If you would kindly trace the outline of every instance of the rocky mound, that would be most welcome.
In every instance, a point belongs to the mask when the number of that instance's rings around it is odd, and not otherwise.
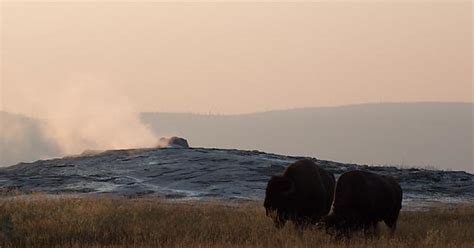
[[[25,192],[38,191],[49,193],[63,193],[68,192],[90,194],[108,194],[134,196],[147,195],[156,195],[172,198],[188,199],[193,198],[209,198],[262,200],[267,181],[272,175],[282,173],[286,166],[302,157],[286,156],[253,151],[196,148],[183,149],[151,149],[113,150],[91,155],[24,163],[0,169],[0,185],[4,190],[14,188]],[[394,176],[399,180],[404,192],[404,205],[414,205],[435,202],[474,202],[474,175],[460,171],[443,171],[419,169],[401,169],[394,167],[377,167],[340,163],[315,159],[316,163],[338,176],[346,171],[360,169]]]
[[[158,148],[189,148],[189,145],[187,140],[186,139],[174,136],[170,138],[168,138],[164,137],[160,138],[158,146]]]

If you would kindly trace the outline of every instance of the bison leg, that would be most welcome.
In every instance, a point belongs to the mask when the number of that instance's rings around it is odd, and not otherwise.
[[[397,213],[385,218],[384,221],[386,225],[390,228],[391,233],[392,237],[396,229],[397,223],[397,221],[399,213],[397,211]]]
[[[369,222],[371,223],[367,223],[363,226],[364,234],[367,238],[368,237],[372,238],[377,236],[378,235],[377,222]]]
[[[378,224],[379,223],[375,222],[372,227],[373,229],[373,234],[374,236],[378,236]]]
[[[295,228],[301,231],[302,231],[308,227],[309,225],[308,226],[308,221],[307,221],[304,219],[295,219],[294,222]]]
[[[393,236],[396,229],[397,223],[397,221],[396,220],[392,221],[394,220],[384,220],[385,224],[390,228],[390,234]]]
[[[352,231],[350,227],[348,226],[339,226],[341,227],[331,229],[330,234],[333,235],[335,240],[350,239],[352,235]]]
[[[352,221],[345,220],[345,221],[336,226],[336,239],[339,239],[344,238],[349,239],[352,237],[353,233],[359,231],[361,228],[360,224],[356,223]]]

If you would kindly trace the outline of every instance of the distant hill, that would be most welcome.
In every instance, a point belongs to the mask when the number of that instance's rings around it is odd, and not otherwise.
[[[313,156],[324,159],[353,163],[423,167],[454,170],[474,171],[473,154],[473,103],[382,103],[380,104],[366,104],[335,107],[324,107],[274,111],[250,114],[224,116],[175,113],[142,113],[142,121],[150,126],[157,135],[178,135],[187,138],[193,147],[208,147],[252,149],[282,154],[293,155]]]
[[[186,138],[192,147],[209,147],[257,150],[281,154],[307,156],[348,163],[391,165],[406,167],[426,167],[474,172],[473,151],[473,103],[382,103],[380,104],[366,104],[335,107],[322,107],[276,111],[239,115],[203,115],[180,113],[142,113],[141,118],[156,134],[157,142],[159,137],[174,135]],[[0,165],[5,166],[18,163],[65,155],[55,141],[42,132],[45,121],[0,111]]]
[[[42,126],[43,125],[42,121],[21,115],[0,111],[0,165],[5,166],[15,164],[22,161],[32,161],[44,158],[48,158],[61,155],[60,149],[57,144],[43,133]]]

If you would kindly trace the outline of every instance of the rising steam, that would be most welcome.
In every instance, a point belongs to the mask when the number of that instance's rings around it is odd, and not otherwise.
[[[98,150],[143,147],[147,147],[155,144],[156,140],[154,135],[145,125],[140,122],[139,113],[128,98],[126,92],[121,92],[117,86],[103,81],[87,79],[63,84],[56,90],[51,104],[47,104],[48,108],[44,110],[47,123],[44,128],[44,132],[55,140],[65,154],[76,154],[88,149]]]

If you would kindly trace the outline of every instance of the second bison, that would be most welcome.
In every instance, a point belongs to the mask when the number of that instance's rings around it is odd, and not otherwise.
[[[354,231],[362,230],[367,234],[376,234],[378,221],[383,221],[391,228],[392,234],[395,230],[398,217],[401,208],[402,196],[402,190],[399,184],[391,177],[364,171],[351,171],[345,173],[340,176],[337,183],[333,208],[333,212],[325,219],[326,229],[335,231],[340,235],[349,235]]]
[[[283,227],[287,220],[291,220],[299,229],[308,224],[314,224],[321,219],[321,217],[327,215],[330,210],[333,198],[335,185],[335,179],[333,175],[318,166],[312,160],[306,159],[295,162],[287,168],[282,176],[273,176],[268,183],[266,190],[264,205],[267,215],[273,218],[275,225],[279,228]]]

